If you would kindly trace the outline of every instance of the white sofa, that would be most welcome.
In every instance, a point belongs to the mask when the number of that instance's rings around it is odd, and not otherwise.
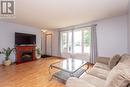
[[[96,63],[90,71],[82,76],[83,77],[78,78],[74,77],[69,78],[66,83],[66,87],[127,87],[130,82],[130,55],[126,54],[125,54],[121,56],[117,55],[112,58],[105,58],[103,57],[97,58],[97,62]]]

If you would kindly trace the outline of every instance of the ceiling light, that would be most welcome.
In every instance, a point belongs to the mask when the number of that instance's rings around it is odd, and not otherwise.
[[[45,33],[46,32],[48,31],[46,30],[42,30],[44,29],[40,30]]]

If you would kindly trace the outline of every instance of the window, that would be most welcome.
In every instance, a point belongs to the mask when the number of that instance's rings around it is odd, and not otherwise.
[[[65,32],[66,33],[62,33],[61,36],[61,46],[62,52],[67,52],[67,41],[68,37],[67,39],[67,33]]]
[[[83,33],[83,47],[84,45],[83,52],[85,53],[89,53],[90,55],[90,48],[91,40],[91,36],[90,29],[86,29],[88,30],[84,30]]]
[[[63,52],[70,53],[90,53],[90,49],[91,39],[91,27],[86,27],[88,28],[82,28],[73,30],[65,31],[64,31],[60,33],[61,35],[61,53],[65,53]]]
[[[68,53],[72,53],[72,31],[69,31],[68,34]]]
[[[73,50],[74,53],[82,53],[82,31],[80,30],[74,30],[74,34],[73,38],[74,42],[73,41],[74,46],[73,44],[74,48],[73,46],[74,49]]]
[[[66,32],[61,32],[61,52],[65,53],[63,52],[67,53],[65,52],[69,53],[72,53],[72,31],[64,31]]]

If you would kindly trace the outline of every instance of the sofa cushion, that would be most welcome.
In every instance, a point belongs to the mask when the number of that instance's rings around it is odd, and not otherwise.
[[[100,68],[95,67],[91,69],[88,73],[89,74],[97,77],[102,79],[106,80],[108,75],[110,71]]]
[[[96,62],[103,63],[103,64],[107,64],[108,66],[110,59],[110,57],[97,57],[96,60]]]
[[[109,74],[105,84],[105,87],[126,87],[130,82],[130,67],[129,69],[130,65],[129,63],[130,63],[130,59],[128,63],[128,61],[125,62],[127,63],[118,63],[118,65],[113,68]]]
[[[121,56],[117,54],[118,55],[112,56],[114,57],[110,59],[109,64],[110,69],[112,69],[116,64],[117,66],[117,64],[119,61],[121,57]]]
[[[95,86],[96,87],[103,87],[105,84],[105,80],[102,79],[89,74],[85,74],[81,77],[79,78],[83,80],[86,82]],[[74,86],[73,85],[73,87],[74,87]],[[86,85],[86,87],[87,87],[87,86]],[[88,85],[88,87],[89,87],[89,86]]]
[[[97,62],[93,67],[97,67],[103,69],[110,71],[111,69],[110,70],[109,65],[102,63]]]
[[[92,84],[88,83],[88,82],[81,79],[75,78],[76,77],[72,77],[68,79],[66,83],[66,87],[97,87]]]

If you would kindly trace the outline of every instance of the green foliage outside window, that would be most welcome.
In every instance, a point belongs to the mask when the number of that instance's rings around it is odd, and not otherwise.
[[[91,33],[87,31],[88,32],[84,32],[84,43],[86,47],[90,46],[91,42]]]

